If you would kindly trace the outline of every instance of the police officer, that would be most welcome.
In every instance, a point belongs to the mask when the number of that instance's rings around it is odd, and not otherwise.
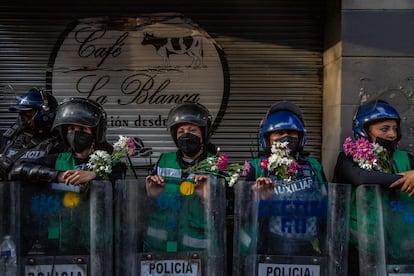
[[[167,252],[197,250],[206,250],[209,242],[206,235],[206,225],[203,205],[207,195],[207,175],[195,175],[189,176],[182,171],[215,153],[215,147],[210,144],[211,128],[211,116],[206,107],[197,103],[183,103],[175,106],[171,109],[168,116],[167,125],[173,140],[178,149],[177,151],[162,154],[150,175],[146,177],[146,183],[147,195],[152,199],[151,203],[154,207],[148,219],[148,226],[145,232],[145,251],[154,251]],[[194,183],[194,194],[184,196],[179,192],[181,185],[188,183],[186,178],[191,178]]]
[[[58,147],[59,143],[57,136],[50,131],[54,120],[58,104],[57,101],[53,95],[37,88],[31,88],[28,92],[16,97],[16,104],[9,107],[10,111],[19,113],[16,123],[4,133],[2,139],[0,163],[0,180],[9,180],[8,175],[13,165],[17,165],[21,162],[34,162],[39,159],[45,157],[47,154],[59,151],[62,147]]]
[[[73,98],[65,99],[58,107],[52,129],[57,132],[68,150],[57,154],[52,154],[36,163],[24,163],[14,168],[12,174],[14,178],[32,181],[41,181],[50,182],[55,181],[75,185],[82,186],[92,180],[100,180],[103,178],[95,172],[88,169],[87,164],[92,153],[97,150],[104,150],[111,154],[114,148],[106,141],[107,117],[106,113],[101,105],[94,101],[86,98],[75,97]],[[112,167],[112,171],[108,176],[111,181],[124,178],[126,171],[126,165],[122,162],[118,162]]]
[[[88,198],[88,182],[95,180],[110,180],[113,184],[118,179],[126,178],[126,165],[120,161],[112,165],[112,170],[106,178],[89,169],[87,165],[92,154],[99,149],[112,153],[113,147],[106,140],[107,116],[102,106],[93,100],[79,97],[72,97],[64,100],[58,107],[52,129],[58,133],[67,150],[54,154],[50,154],[37,162],[25,162],[14,167],[11,173],[12,178],[26,182],[33,182],[40,185],[29,185],[24,190],[32,192],[22,204],[27,208],[22,208],[26,219],[21,226],[35,229],[35,231],[23,231],[22,252],[31,254],[36,244],[36,238],[49,254],[90,254],[90,210]],[[41,210],[43,208],[50,210]]]
[[[385,172],[360,168],[353,160],[352,156],[348,155],[341,151],[338,157],[334,173],[333,182],[342,183],[349,183],[353,185],[350,214],[350,234],[348,275],[359,275],[359,267],[357,239],[358,224],[356,206],[356,187],[362,184],[378,184],[392,196],[394,188],[400,189],[403,193],[397,197],[403,198],[414,193],[414,157],[406,151],[398,150],[397,145],[401,138],[400,116],[397,110],[392,106],[386,102],[381,100],[373,100],[359,106],[353,119],[352,126],[353,134],[356,139],[360,138],[364,138],[373,143],[377,143],[382,146],[387,150],[392,169],[392,173]],[[404,250],[398,246],[394,253],[397,255],[403,255]],[[390,233],[390,236],[399,236],[395,233]],[[408,236],[401,234],[400,237],[408,238]],[[401,228],[411,229],[404,225]]]
[[[260,128],[260,143],[264,151],[265,156],[259,157],[251,161],[251,168],[247,175],[245,180],[254,182],[252,188],[258,195],[258,199],[265,203],[270,200],[278,204],[268,205],[276,208],[289,205],[292,210],[286,211],[281,208],[270,211],[269,215],[259,216],[260,232],[259,230],[258,254],[304,255],[317,255],[321,253],[323,245],[317,243],[323,241],[324,230],[326,212],[323,197],[326,193],[326,179],[321,164],[315,159],[304,154],[304,146],[306,142],[306,133],[301,109],[293,103],[285,101],[272,105],[262,121]],[[269,171],[267,167],[262,165],[265,159],[271,162],[269,157],[273,154],[271,150],[276,142],[286,143],[289,150],[289,156],[297,163],[295,177],[285,181],[281,175]],[[318,208],[309,211],[311,201]],[[301,215],[300,208],[308,215]],[[293,198],[297,204],[292,207]],[[250,244],[244,244],[245,248],[249,248]],[[259,206],[259,214],[262,212]]]

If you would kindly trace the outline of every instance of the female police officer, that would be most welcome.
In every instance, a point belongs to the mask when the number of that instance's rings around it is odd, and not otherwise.
[[[400,201],[409,195],[414,195],[414,157],[405,151],[397,149],[397,145],[401,138],[401,134],[400,123],[401,119],[397,110],[385,101],[378,100],[374,100],[359,106],[354,116],[352,128],[355,138],[365,138],[371,143],[376,143],[385,148],[387,151],[391,172],[386,172],[361,168],[358,164],[354,162],[352,156],[346,154],[342,151],[338,156],[334,174],[333,182],[342,183],[349,183],[353,185],[353,190],[351,199],[350,220],[350,229],[348,269],[348,275],[359,275],[358,244],[358,226],[356,202],[356,189],[359,185],[366,184],[379,184],[385,192],[385,196],[398,197]],[[394,239],[395,243],[390,248],[391,254],[398,258],[408,254],[400,247],[399,242]],[[398,239],[407,238],[414,239],[404,234],[397,234],[395,231],[389,235]],[[404,193],[397,195],[395,188],[397,188]],[[409,232],[410,227],[406,225],[400,229],[407,229]],[[375,224],[375,221],[370,221],[371,226]],[[395,215],[395,223],[397,223],[397,216]]]
[[[265,156],[251,160],[252,167],[245,179],[254,182],[252,189],[258,193],[259,199],[264,201],[259,204],[259,220],[260,226],[258,250],[260,254],[315,255],[320,254],[321,246],[317,241],[322,242],[325,231],[324,225],[326,217],[326,207],[323,199],[326,194],[325,179],[321,164],[315,159],[305,155],[303,149],[306,142],[306,134],[301,109],[293,103],[285,101],[273,105],[266,114],[261,124],[260,131],[260,140]],[[270,168],[262,165],[267,162],[272,162],[272,154],[281,154],[274,152],[275,143],[282,143],[287,145],[290,158],[296,164],[294,176],[285,179],[282,175],[290,174],[286,170],[281,174],[268,170]],[[260,206],[265,207],[268,201],[272,201],[271,206],[291,206],[289,211],[278,209],[272,209],[268,216],[261,216]],[[292,207],[293,201],[297,204]],[[311,204],[314,208],[308,208]],[[301,213],[301,209],[306,210]]]
[[[146,230],[145,251],[159,251],[163,252],[197,250],[205,250],[209,246],[206,234],[206,219],[204,213],[204,204],[208,190],[208,177],[204,175],[188,175],[183,171],[187,168],[194,165],[215,153],[215,147],[210,144],[211,128],[211,116],[207,108],[198,103],[185,103],[177,105],[170,110],[167,123],[172,138],[178,150],[174,152],[165,153],[161,155],[151,174],[146,179],[147,196],[154,199],[154,211],[149,214],[148,226]],[[194,183],[194,194],[183,196],[179,190],[187,183],[189,177]]]
[[[38,181],[51,182],[55,181],[74,185],[83,186],[91,180],[103,180],[96,172],[88,170],[86,165],[91,154],[96,150],[105,150],[110,153],[114,150],[106,139],[106,130],[107,126],[106,113],[101,105],[94,101],[86,98],[75,97],[64,100],[59,106],[56,113],[56,117],[53,123],[52,130],[57,131],[61,139],[66,146],[67,150],[59,153],[50,155],[38,162],[28,162],[15,167],[12,173],[15,179],[21,179],[31,181]],[[112,171],[109,175],[109,179],[114,181],[125,177],[126,167],[124,163],[118,162],[113,166]]]

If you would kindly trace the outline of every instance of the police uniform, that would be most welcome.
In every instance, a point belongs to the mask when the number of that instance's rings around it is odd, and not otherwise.
[[[263,158],[257,158],[251,161],[252,168],[245,180],[253,181],[260,177],[271,177],[275,184],[274,193],[270,199],[260,201],[258,209],[259,231],[258,247],[257,249],[259,254],[301,255],[319,255],[323,249],[324,244],[320,244],[324,239],[326,224],[326,189],[324,185],[325,180],[321,165],[316,159],[309,157],[304,158],[300,157],[297,161],[302,167],[297,173],[296,180],[285,182],[277,177],[269,174],[267,171],[260,168],[260,163]]]
[[[7,176],[11,170],[13,166],[17,166],[21,163],[32,163],[36,164],[40,162],[40,160],[44,158],[49,154],[56,152],[58,149],[55,145],[58,140],[53,137],[51,139],[49,134],[46,138],[44,135],[33,138],[23,133],[17,135],[15,139],[9,141],[5,148],[4,152],[0,158],[0,163],[3,173],[2,180],[10,180],[10,176]]]
[[[22,231],[23,239],[23,254],[32,254],[36,248],[43,248],[43,254],[89,254],[90,244],[90,206],[88,189],[81,189],[77,186],[60,183],[56,183],[59,173],[69,170],[88,170],[87,165],[90,155],[81,158],[75,157],[74,149],[68,140],[67,125],[79,125],[93,129],[93,134],[88,142],[83,144],[84,148],[76,152],[82,152],[89,149],[93,146],[93,150],[106,150],[112,153],[112,147],[106,141],[106,113],[99,104],[91,100],[83,98],[72,98],[66,100],[59,106],[52,129],[59,133],[62,140],[66,145],[71,147],[71,151],[66,151],[54,154],[50,154],[35,163],[24,162],[13,168],[12,172],[15,177],[24,181],[40,183],[48,185],[29,185],[24,202],[26,205],[24,209],[26,218],[24,228],[31,228],[35,231]],[[116,179],[125,179],[126,167],[123,162],[117,162],[112,167],[112,172],[108,175],[110,180],[114,183]],[[99,237],[93,237],[101,244],[105,244],[104,240]],[[101,176],[97,175],[94,180],[103,180]],[[40,245],[35,244],[37,239]]]
[[[337,183],[352,183],[354,187],[351,194],[350,215],[350,226],[349,271],[348,276],[359,272],[358,249],[358,226],[356,202],[356,189],[358,185],[365,184],[375,184],[380,185],[386,191],[390,184],[399,179],[402,175],[397,175],[397,173],[408,171],[414,168],[414,157],[405,151],[399,150],[395,150],[393,154],[393,173],[385,173],[378,171],[370,171],[362,169],[353,161],[352,157],[347,156],[341,151],[336,166],[333,181]],[[391,215],[394,219],[392,222],[384,221],[384,225],[386,230],[386,235],[390,242],[388,249],[388,258],[405,260],[413,254],[410,250],[404,250],[400,243],[401,239],[407,239],[414,240],[414,236],[412,227],[408,227],[407,218],[404,218],[405,212],[395,212]],[[383,212],[388,213],[397,207],[390,206],[390,202],[400,201],[409,202],[411,199],[407,193],[397,193],[397,191],[388,190],[388,192],[383,193]],[[374,227],[378,224],[375,214],[374,217],[368,217],[368,223]],[[376,210],[377,206],[372,206],[372,210]],[[374,201],[367,199],[367,202]],[[396,224],[404,224],[398,226]]]
[[[209,245],[209,241],[207,233],[207,224],[204,207],[199,197],[194,194],[188,195],[181,194],[180,189],[180,184],[186,180],[188,176],[184,175],[178,159],[177,152],[169,152],[161,155],[153,173],[163,177],[165,182],[165,191],[155,199],[149,199],[151,206],[150,210],[154,210],[148,215],[147,222],[147,229],[145,230],[144,251],[172,252],[195,251],[205,250]]]
[[[363,104],[358,107],[353,118],[352,128],[355,138],[364,138],[372,142],[377,143],[385,148],[390,154],[390,164],[392,164],[392,174],[374,170],[366,170],[359,167],[353,160],[352,156],[348,156],[343,152],[339,153],[334,173],[333,182],[342,183],[348,183],[354,185],[351,196],[350,219],[350,242],[348,258],[348,275],[359,275],[359,268],[358,235],[365,236],[372,234],[371,230],[376,228],[378,224],[376,213],[379,207],[372,203],[378,201],[368,197],[374,195],[367,194],[363,200],[371,206],[366,206],[368,225],[364,225],[369,233],[363,233],[358,230],[358,226],[356,202],[356,189],[359,185],[366,184],[378,184],[383,190],[382,196],[383,203],[384,225],[387,255],[387,262],[393,260],[404,260],[414,253],[412,250],[405,248],[401,244],[401,240],[414,240],[413,229],[410,224],[406,224],[408,218],[413,216],[406,214],[412,212],[410,206],[405,206],[407,212],[401,212],[391,204],[401,202],[409,202],[410,200],[407,194],[397,191],[397,189],[389,189],[389,185],[403,176],[396,173],[412,170],[414,167],[414,157],[404,151],[396,149],[397,145],[401,138],[400,116],[397,110],[386,102],[381,100],[374,100]],[[369,130],[370,125],[385,120],[394,120],[397,124],[396,134],[396,139],[388,140],[377,136],[375,141],[371,141]],[[387,221],[388,217],[392,217],[393,222]]]
[[[62,149],[54,147],[59,144],[56,136],[50,131],[58,104],[56,99],[50,94],[36,88],[32,88],[28,92],[16,97],[16,104],[9,107],[10,112],[19,112],[17,122],[2,134],[1,144],[0,171],[0,180],[10,180],[9,174],[13,167],[23,162],[37,163],[39,159],[43,158],[54,151]],[[29,115],[25,112],[32,112],[33,115]]]

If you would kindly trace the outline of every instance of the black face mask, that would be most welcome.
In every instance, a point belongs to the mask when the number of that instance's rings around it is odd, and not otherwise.
[[[299,149],[299,139],[295,137],[289,136],[285,136],[276,140],[278,142],[288,142],[288,146],[290,150],[290,156],[291,156],[295,157]]]
[[[202,145],[200,137],[190,133],[186,133],[182,135],[177,139],[178,148],[182,151],[182,153],[189,157],[193,157],[199,152],[203,145]]]
[[[20,113],[18,117],[18,118],[17,122],[21,130],[26,131],[32,130],[31,129],[31,118],[24,114],[25,113]]]
[[[379,144],[380,146],[384,147],[387,151],[392,153],[393,152],[396,150],[398,143],[398,141],[397,140],[393,140],[393,141],[380,138],[381,137],[377,137],[375,142]]]
[[[76,153],[80,153],[87,149],[91,147],[93,143],[93,136],[90,134],[85,132],[79,131],[75,131],[67,134],[67,140],[70,146]]]

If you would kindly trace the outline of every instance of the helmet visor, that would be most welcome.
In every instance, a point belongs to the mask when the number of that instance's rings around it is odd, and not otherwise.
[[[55,118],[54,127],[71,124],[76,125],[85,126],[94,128],[97,127],[100,121],[102,114],[98,106],[91,104],[87,104],[84,99],[80,100],[73,99],[70,101],[62,103],[59,107]]]

